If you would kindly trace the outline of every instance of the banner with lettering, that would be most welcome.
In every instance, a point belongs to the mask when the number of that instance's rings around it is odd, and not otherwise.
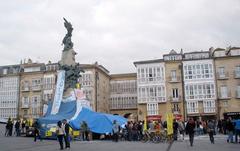
[[[61,101],[63,98],[64,85],[65,81],[65,72],[64,70],[60,70],[58,71],[57,80],[56,88],[55,92],[54,99],[52,107],[51,114],[57,114],[59,110],[61,103]]]

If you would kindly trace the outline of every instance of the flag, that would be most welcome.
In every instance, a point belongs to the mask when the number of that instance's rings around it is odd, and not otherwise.
[[[173,114],[172,113],[168,113],[167,116],[167,133],[168,135],[172,135],[173,133]]]

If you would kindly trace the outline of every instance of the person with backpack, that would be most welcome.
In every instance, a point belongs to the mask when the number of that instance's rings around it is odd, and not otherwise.
[[[188,133],[190,142],[190,146],[193,146],[194,137],[194,133],[195,131],[194,130],[196,125],[194,120],[191,118],[190,118],[186,125],[186,132]]]
[[[212,120],[209,120],[207,127],[208,126],[207,132],[208,130],[210,141],[213,145],[214,143],[214,136],[215,126]]]

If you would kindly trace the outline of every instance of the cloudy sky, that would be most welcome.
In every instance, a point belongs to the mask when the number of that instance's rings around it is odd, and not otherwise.
[[[48,59],[54,62],[60,61],[62,48],[61,44],[62,40],[66,33],[63,23],[62,17],[67,18],[73,25],[74,30],[72,40],[74,43],[74,48],[77,53],[76,60],[81,63],[93,63],[97,61],[108,69],[112,73],[121,73],[134,72],[135,68],[133,64],[134,61],[162,58],[162,54],[166,54],[172,49],[179,51],[182,48],[185,52],[192,51],[208,50],[211,46],[215,47],[240,46],[240,0],[63,0],[8,0],[0,0],[0,52],[1,54],[0,65],[17,64],[22,59],[27,58],[31,58],[35,61],[43,62],[47,63]]]

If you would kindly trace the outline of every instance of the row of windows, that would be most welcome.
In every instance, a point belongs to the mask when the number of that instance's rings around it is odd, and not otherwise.
[[[139,83],[154,82],[160,82],[165,80],[164,69],[162,66],[155,66],[151,67],[147,67],[143,68],[143,67],[137,69],[137,78]]]
[[[0,86],[1,90],[0,91],[3,90],[7,90],[5,89],[9,90],[13,90],[18,89],[18,85],[19,81],[18,78],[0,78]]]
[[[215,107],[216,109],[215,102],[214,100],[204,100],[203,103],[203,107],[204,113],[211,113],[215,112]],[[199,106],[198,101],[187,101],[187,112],[190,113],[199,113]]]
[[[14,102],[13,100],[9,101],[1,101],[0,99],[0,107],[8,107],[12,108],[13,107],[17,107],[17,101],[15,100]]]
[[[137,93],[137,84],[136,80],[128,80],[126,81],[115,81],[110,83],[110,85],[111,93],[114,94],[130,93],[132,94]]]
[[[16,118],[17,114],[17,109],[15,108],[0,108],[0,118],[10,118],[8,117]]]
[[[82,86],[91,86],[93,84],[94,78],[92,73],[85,73],[81,74],[81,77],[79,79],[80,82]]]
[[[158,115],[158,103],[148,103],[147,106],[147,114],[150,115]]]
[[[138,93],[139,103],[150,102],[164,102],[166,101],[165,94],[166,94],[165,91],[165,86],[142,86],[138,88]]]
[[[189,100],[199,99],[210,98],[215,98],[216,94],[215,96],[215,88],[214,83],[201,83],[199,84],[191,84],[185,85],[185,91],[186,99]]]
[[[114,97],[110,98],[110,108],[113,109],[122,109],[133,108],[137,108],[137,97]]]
[[[213,75],[213,65],[211,64],[187,64],[189,65],[184,65],[184,79],[207,79],[215,77]]]

